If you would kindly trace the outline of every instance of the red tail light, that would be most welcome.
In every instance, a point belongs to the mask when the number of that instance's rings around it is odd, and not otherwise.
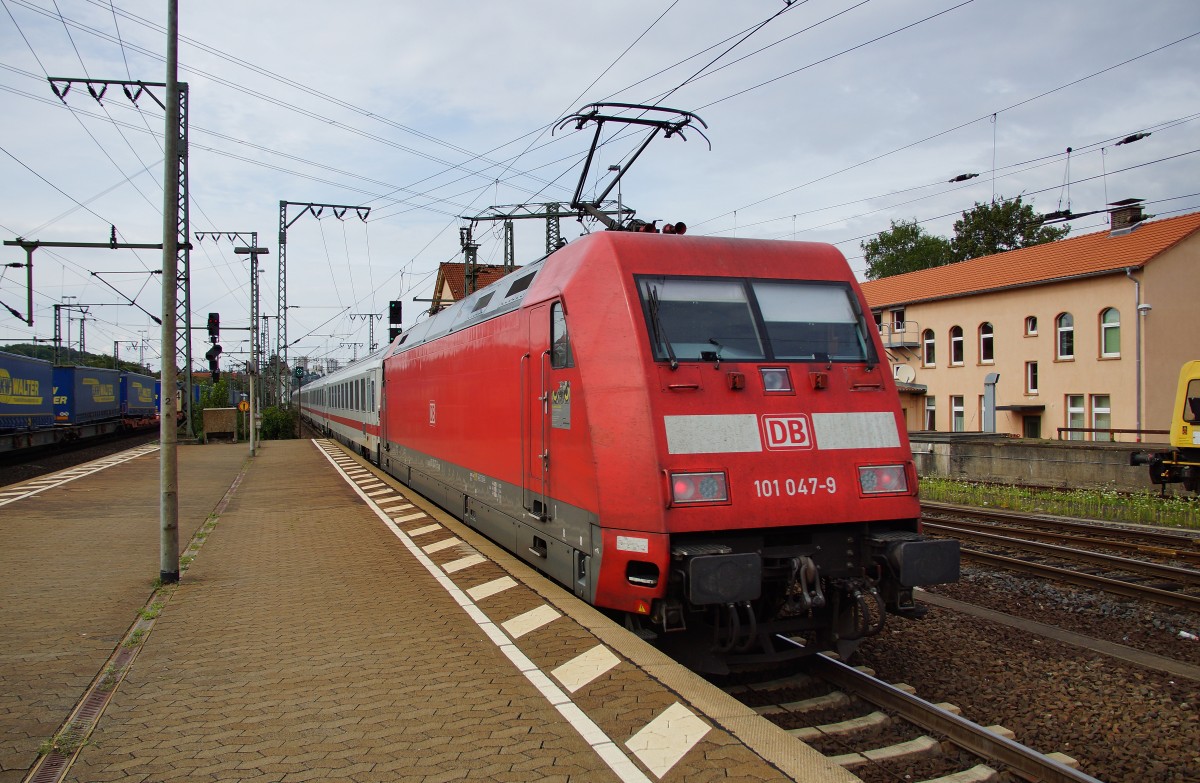
[[[908,482],[904,465],[890,465],[888,466],[874,466],[858,467],[860,490],[865,494],[883,494],[908,493]]]

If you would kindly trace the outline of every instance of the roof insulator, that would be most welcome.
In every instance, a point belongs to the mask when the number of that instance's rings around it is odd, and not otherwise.
[[[1135,142],[1145,138],[1152,134],[1149,132],[1140,132],[1128,136],[1118,142],[1113,146],[1119,146],[1121,145]]]

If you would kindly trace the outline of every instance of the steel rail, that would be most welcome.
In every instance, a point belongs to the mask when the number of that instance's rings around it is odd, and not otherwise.
[[[1200,549],[1200,537],[1187,534],[1123,526],[1131,523],[1103,523],[1071,518],[1042,515],[1034,515],[976,507],[933,502],[922,502],[922,510],[946,514],[959,514],[979,518],[1011,522],[1044,529],[1071,530],[1076,532],[1111,536],[1124,534],[1136,536],[1144,541],[1153,541],[1168,547],[1184,551]]]
[[[1184,549],[1144,544],[1108,538],[1103,538],[1056,532],[1048,529],[1019,526],[997,525],[992,523],[1003,520],[988,521],[955,519],[953,521],[939,517],[931,518],[925,517],[922,522],[927,526],[950,525],[983,532],[1003,531],[1007,534],[1015,535],[1032,540],[1066,542],[1116,549],[1178,560],[1193,563],[1200,563],[1200,550],[1190,548]],[[986,520],[989,518],[981,515],[981,519]]]
[[[1019,571],[1025,571],[1049,578],[1093,589],[1097,589],[1131,598],[1151,601],[1194,611],[1200,611],[1200,597],[1153,588],[1061,568],[975,550],[962,549],[962,555]]]
[[[1021,776],[1046,783],[1101,783],[1098,779],[1072,768],[1014,741],[996,734],[980,726],[822,654],[813,656],[813,665],[821,676],[879,706],[929,731],[944,735],[953,743],[975,754],[1008,766]]]
[[[1119,556],[1044,543],[980,530],[969,524],[957,524],[925,523],[923,529],[951,537],[974,540],[1061,558],[1069,560],[1176,582],[1189,586],[1200,586],[1200,570],[1148,562]]]
[[[822,653],[811,662],[821,676],[881,707],[926,730],[945,735],[956,745],[982,757],[1011,767],[1020,776],[1046,783],[1100,783],[1097,779],[1000,735],[992,733],[980,725],[889,685]]]

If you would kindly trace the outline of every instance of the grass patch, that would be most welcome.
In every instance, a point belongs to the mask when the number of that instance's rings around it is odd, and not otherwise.
[[[83,733],[76,726],[68,726],[52,738],[44,741],[39,746],[38,751],[40,755],[48,755],[53,752],[63,755],[70,755],[86,744]]]
[[[143,639],[146,633],[145,629],[140,628],[133,631],[129,637],[125,642],[123,646],[127,648],[131,648],[137,646]]]
[[[937,477],[922,477],[920,481],[921,498],[927,501],[976,506],[1021,512],[1066,516],[1099,520],[1184,528],[1200,529],[1200,503],[1194,498],[1179,496],[1162,497],[1151,493],[1125,493],[1112,490],[1054,490],[951,480]]]
[[[118,678],[117,672],[113,666],[109,666],[106,670],[103,677],[97,686],[97,690],[103,692],[111,691],[116,686]]]
[[[160,614],[164,606],[161,602],[154,602],[150,607],[141,609],[139,612],[141,619],[150,620],[157,618]]]

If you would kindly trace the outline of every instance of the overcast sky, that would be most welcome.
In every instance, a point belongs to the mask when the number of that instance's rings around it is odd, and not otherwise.
[[[1023,194],[1039,212],[1095,210],[1123,197],[1142,197],[1159,217],[1200,210],[1200,4],[1193,0],[818,0],[663,0],[463,2],[262,0],[184,0],[180,12],[180,79],[189,83],[191,223],[193,231],[252,232],[265,248],[261,313],[276,315],[279,201],[371,207],[365,221],[354,211],[317,217],[290,206],[287,257],[290,354],[347,359],[367,341],[366,319],[348,313],[384,313],[389,299],[403,300],[407,327],[426,305],[439,262],[461,259],[458,226],[491,206],[571,200],[593,130],[549,132],[555,121],[594,101],[653,103],[694,112],[707,123],[712,149],[699,134],[654,141],[622,181],[621,198],[645,220],[685,221],[690,233],[836,243],[861,276],[861,242],[897,220],[914,218],[946,237],[960,211],[995,197]],[[161,242],[163,111],[146,95],[135,106],[115,87],[99,104],[78,85],[60,102],[46,76],[161,82],[165,80],[165,2],[89,0],[0,0],[0,235],[47,241],[107,242],[112,224],[125,243]],[[0,344],[52,336],[55,302],[118,303],[106,280],[153,313],[159,309],[161,252],[39,249],[35,255],[35,328],[0,310]],[[207,239],[192,250],[193,322],[216,310],[227,327],[248,323],[249,266],[230,241]],[[108,354],[114,340],[153,339],[147,358],[157,355],[157,327],[131,306],[94,306],[87,327],[88,349]],[[607,167],[624,161],[641,138],[622,130],[599,152],[587,193],[606,186]],[[516,230],[517,264],[543,254],[544,223],[522,220]],[[24,311],[25,270],[4,268],[0,302]],[[477,227],[480,261],[503,262],[499,223]],[[231,360],[246,349],[243,332],[226,331],[222,341]],[[1103,214],[1074,220],[1072,235],[1104,228]],[[596,225],[563,221],[563,236],[573,239]],[[3,247],[0,262],[24,262],[21,248]],[[1153,134],[1135,143],[1115,143],[1139,131]],[[203,346],[197,332],[194,367],[202,367]]]

